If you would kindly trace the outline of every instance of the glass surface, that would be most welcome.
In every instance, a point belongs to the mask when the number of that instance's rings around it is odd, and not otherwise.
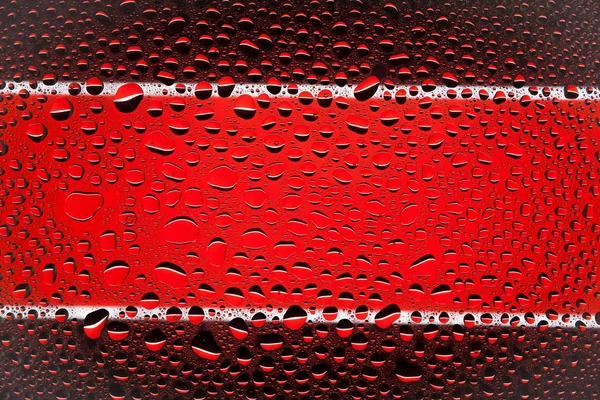
[[[580,1],[249,1],[64,0],[59,2],[4,1],[0,8],[0,399],[209,399],[467,399],[592,399],[598,397],[600,300],[598,285],[600,181],[598,78],[600,63],[597,3]]]

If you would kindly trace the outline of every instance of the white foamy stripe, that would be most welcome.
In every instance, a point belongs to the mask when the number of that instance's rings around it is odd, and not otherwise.
[[[509,98],[520,99],[527,94],[532,100],[547,99],[568,100],[565,94],[566,86],[526,86],[519,88],[512,86],[467,86],[463,85],[452,88],[439,84],[435,89],[427,91],[420,85],[397,85],[392,89],[386,89],[382,83],[371,99],[383,99],[386,92],[394,96],[401,91],[408,93],[415,89],[419,92],[415,95],[407,94],[408,98],[422,99],[426,97],[443,100],[448,99],[467,100],[480,99],[484,93],[491,101],[500,91]],[[265,94],[274,98],[285,98],[296,97],[303,92],[308,92],[317,97],[322,90],[330,90],[332,97],[353,98],[355,85],[348,85],[341,87],[334,84],[329,85],[309,84],[282,84],[280,93],[274,94],[270,92],[267,84],[244,83],[235,85],[233,91],[229,97],[235,97],[246,93],[255,96]],[[181,97],[195,97],[194,90],[197,82],[190,82],[167,85],[157,82],[103,82],[104,87],[99,96],[113,96],[121,86],[131,83],[135,83],[143,89],[145,95],[154,96]],[[25,89],[30,95],[38,94],[53,95],[69,95],[69,86],[76,82],[58,82],[53,85],[47,85],[39,81],[34,89],[27,82],[4,81],[4,87],[0,89],[0,94],[6,95],[10,94],[17,95]],[[600,88],[567,86],[571,89],[578,89],[578,100],[596,100],[600,98]],[[211,83],[213,97],[218,97],[218,83]],[[473,93],[470,99],[462,98],[461,93],[465,90],[469,90]],[[80,95],[90,95],[85,88],[85,83],[80,82],[81,90]],[[182,85],[186,90],[177,90],[177,85]],[[454,97],[449,96],[451,90],[458,94]],[[289,89],[292,85],[295,89],[295,93],[290,93]],[[532,93],[531,88],[537,88],[537,93]],[[548,89],[548,95],[543,94],[544,89]]]
[[[540,322],[547,322],[549,328],[575,328],[596,329],[600,328],[593,314],[559,314],[557,319],[549,319],[545,314],[537,313],[529,313],[529,317],[533,316],[533,320],[527,321],[525,313],[512,313],[436,311],[418,310],[421,316],[421,321],[415,321],[412,314],[417,310],[402,310],[394,325],[427,325],[431,324],[448,326],[459,325],[463,326],[467,324],[465,317],[469,316],[475,326],[525,327],[537,327]],[[100,309],[108,310],[111,319],[134,320],[150,320],[167,321],[167,308],[160,307],[150,310],[137,306],[138,313],[133,317],[127,316],[126,307],[112,306],[83,306],[61,307],[51,306],[43,307],[16,305],[0,307],[0,318],[29,319],[53,319],[57,310],[62,309],[68,310],[68,319],[83,320],[90,312]],[[214,322],[228,322],[238,317],[250,322],[257,313],[263,313],[268,323],[275,319],[282,320],[287,309],[281,308],[274,309],[260,308],[219,308],[203,307],[204,313],[203,321]],[[339,309],[336,318],[328,319],[324,317],[324,309],[305,309],[308,321],[316,323],[336,323],[343,319],[347,319],[356,324],[374,324],[376,315],[379,310],[368,310],[366,318],[358,318],[353,310]],[[181,312],[181,318],[177,321],[189,321],[189,315],[190,307],[177,307]],[[443,313],[448,320],[442,323],[439,316]],[[481,320],[485,318],[491,317],[491,322]],[[563,321],[564,315],[568,315],[568,320]]]

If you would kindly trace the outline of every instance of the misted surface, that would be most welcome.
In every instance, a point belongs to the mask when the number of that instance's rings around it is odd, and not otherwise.
[[[597,279],[599,210],[598,6],[581,2],[509,2],[233,1],[160,2],[127,0],[47,3],[10,1],[0,5],[0,391],[1,398],[357,398],[448,398],[589,399],[598,397],[600,298]]]

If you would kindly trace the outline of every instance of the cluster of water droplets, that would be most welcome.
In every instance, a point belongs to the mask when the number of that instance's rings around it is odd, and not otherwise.
[[[0,236],[1,395],[5,397],[116,398],[152,396],[278,398],[293,396],[331,398],[459,398],[476,396],[590,398],[597,396],[599,299],[597,280],[598,126],[594,10],[586,11],[583,23],[571,15],[584,14],[584,5],[564,6],[573,12],[565,19],[555,2],[499,6],[438,4],[405,12],[393,3],[311,1],[304,5],[231,2],[161,5],[127,0],[115,3],[61,4],[30,8],[16,1],[4,6],[0,95]],[[582,40],[566,39],[573,30]],[[551,23],[552,29],[531,29]]]

